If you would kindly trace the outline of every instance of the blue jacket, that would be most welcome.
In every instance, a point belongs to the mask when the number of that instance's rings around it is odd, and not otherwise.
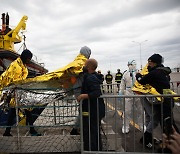
[[[101,82],[102,81],[98,79],[98,74],[96,72],[91,74],[87,73],[84,74],[84,78],[81,91],[81,94],[88,94],[89,98],[89,100],[84,98],[82,106],[83,112],[89,112],[91,117],[93,118],[97,118],[97,114],[99,111],[99,118],[102,119],[105,115],[105,107],[104,102],[102,98],[97,98],[101,95],[102,95],[100,86]],[[90,102],[90,108],[89,110],[88,104]]]

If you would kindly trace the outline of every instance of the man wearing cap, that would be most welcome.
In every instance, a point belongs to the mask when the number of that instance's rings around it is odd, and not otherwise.
[[[84,75],[86,72],[87,74],[87,70],[83,68],[83,72],[82,72],[78,75],[76,83],[73,85],[73,92],[75,96],[76,99],[81,93],[81,91]],[[75,125],[74,126],[70,133],[72,135],[78,135],[80,134],[79,129],[80,131],[80,115],[78,115],[76,119]],[[80,54],[84,55],[87,59],[89,59],[91,54],[91,49],[89,47],[85,46],[80,49]]]
[[[0,83],[1,81],[0,90],[1,90],[5,87],[10,85],[11,83],[23,80],[28,76],[28,70],[26,65],[32,58],[33,54],[27,49],[26,48],[16,60],[12,62],[5,72],[0,76]],[[7,125],[8,126],[5,131],[3,135],[4,136],[12,136],[10,132],[11,131],[11,127],[14,123],[14,119],[16,115],[16,111],[14,107],[14,101],[13,96],[10,96],[12,94],[9,94],[9,100],[8,101],[10,105],[10,109],[8,114]],[[33,122],[31,113],[28,109],[24,109],[24,111],[26,115],[26,119],[27,123],[30,125],[30,134],[34,136],[40,136],[40,134],[36,132],[36,131],[32,125],[33,125]]]
[[[163,102],[158,102],[158,104],[153,104],[148,101],[146,97],[143,104],[146,113],[146,117],[150,117],[148,118],[146,118],[146,124],[147,128],[145,133],[144,134],[144,138],[145,146],[149,148],[152,148],[152,135],[153,129],[155,129],[158,125],[160,123],[162,127],[162,123],[161,123],[165,118],[170,117],[171,119],[172,124],[177,131],[179,132],[178,129],[175,124],[172,111],[174,104],[173,100],[170,98],[164,97],[164,98]],[[163,59],[161,55],[159,54],[154,54],[148,58],[148,71],[149,73],[143,76],[139,72],[136,76],[137,81],[141,84],[144,85],[148,84],[155,88],[158,93],[163,94],[163,89],[170,89],[170,79],[169,75],[171,72],[170,68],[168,67],[164,67],[162,63],[163,63]],[[143,143],[143,136],[140,140],[141,143]],[[163,113],[161,113],[161,106],[163,109]],[[152,110],[152,104],[153,106],[153,113]],[[161,119],[162,116],[160,115],[163,115],[163,119]]]

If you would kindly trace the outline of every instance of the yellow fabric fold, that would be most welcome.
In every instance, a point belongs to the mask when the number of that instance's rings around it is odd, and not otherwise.
[[[150,94],[155,95],[159,95],[161,94],[157,92],[155,88],[148,84],[144,85],[142,85],[137,81],[135,81],[134,86],[132,88],[133,91],[139,94]],[[146,65],[142,70],[140,73],[143,75],[149,74],[148,73],[148,68],[147,70],[148,64],[146,64]],[[177,94],[170,89],[168,89],[167,91],[167,88],[165,93],[163,91],[163,95],[164,94]],[[162,98],[160,97],[156,97],[158,101],[162,101]],[[174,97],[174,100],[177,101],[180,99],[179,97]],[[167,92],[168,90],[168,93]]]
[[[76,77],[83,71],[82,69],[87,59],[84,55],[80,54],[74,59],[74,61],[63,67],[53,72],[48,73],[43,75],[32,78],[28,78],[22,81],[17,82],[15,83],[17,86],[20,85],[30,88],[63,88],[67,89],[71,87],[76,81]]]
[[[10,64],[10,65],[6,70],[6,71],[1,74],[0,79],[0,90],[1,90],[5,87],[14,82],[16,82],[26,79],[26,78],[28,74],[28,70],[26,66],[25,66],[20,58],[20,57],[18,58]]]

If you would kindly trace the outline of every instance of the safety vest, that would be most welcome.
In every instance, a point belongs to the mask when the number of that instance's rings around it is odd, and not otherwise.
[[[122,77],[122,73],[116,73],[115,80],[117,82],[121,82]]]
[[[107,74],[105,78],[107,83],[110,84],[112,83],[113,76],[111,74]]]

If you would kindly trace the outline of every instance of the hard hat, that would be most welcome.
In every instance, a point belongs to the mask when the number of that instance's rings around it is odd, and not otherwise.
[[[130,60],[132,61],[128,61],[128,65],[130,73],[132,71],[136,71],[136,61],[134,60]]]
[[[101,73],[101,70],[98,70],[98,73]]]

